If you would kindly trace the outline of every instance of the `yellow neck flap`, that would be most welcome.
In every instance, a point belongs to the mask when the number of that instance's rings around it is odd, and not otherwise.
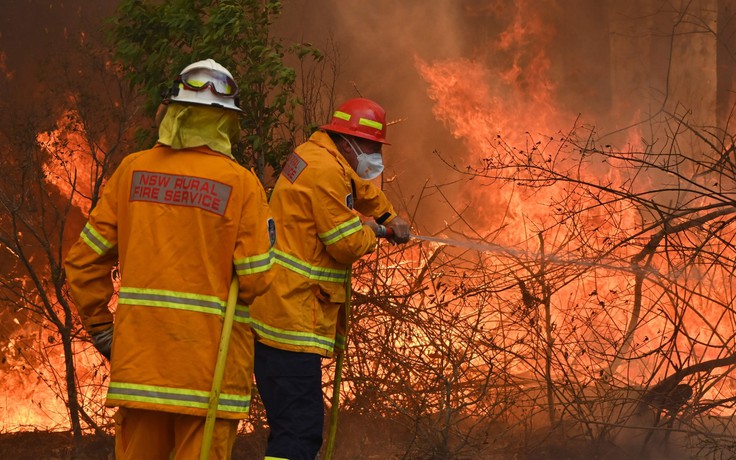
[[[205,146],[232,158],[231,147],[239,139],[239,129],[238,114],[234,111],[198,105],[173,103],[168,106],[167,111],[159,127],[159,143],[167,145],[174,149],[181,149]]]

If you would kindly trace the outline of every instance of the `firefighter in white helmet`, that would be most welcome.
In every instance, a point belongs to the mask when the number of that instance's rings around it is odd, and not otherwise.
[[[253,358],[253,336],[247,321],[247,306],[270,285],[275,229],[263,188],[255,175],[235,162],[230,151],[239,134],[237,86],[229,71],[210,58],[187,66],[176,79],[168,97],[168,106],[159,128],[159,139],[154,148],[128,155],[110,177],[77,242],[68,253],[65,266],[71,292],[85,328],[92,338],[94,346],[110,361],[110,377],[106,405],[120,408],[116,414],[116,459],[154,460],[199,458],[228,290],[234,272],[239,280],[239,296],[219,402],[210,459],[230,459],[239,421],[249,413]],[[119,261],[120,284],[115,315],[107,307],[114,293],[111,269]]]
[[[270,430],[266,459],[313,460],[321,447],[324,415],[320,358],[332,356],[335,348],[344,346],[346,329],[345,318],[346,285],[351,264],[376,248],[377,238],[389,227],[394,231],[393,242],[402,243],[409,241],[409,224],[399,217],[384,193],[371,181],[383,171],[382,148],[386,141],[386,116],[383,108],[371,99],[357,98],[345,101],[335,112],[329,124],[323,126],[289,156],[272,193],[270,202],[279,236],[274,251],[276,277],[270,289],[251,306],[251,322],[256,335],[255,374],[260,396],[264,404]],[[356,211],[371,218],[362,222]]]

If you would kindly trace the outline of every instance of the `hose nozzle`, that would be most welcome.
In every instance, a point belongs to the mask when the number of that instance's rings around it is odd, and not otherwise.
[[[376,233],[376,237],[379,238],[386,238],[386,239],[390,238],[394,236],[394,231],[392,228],[384,226],[385,225],[378,225],[378,230]]]

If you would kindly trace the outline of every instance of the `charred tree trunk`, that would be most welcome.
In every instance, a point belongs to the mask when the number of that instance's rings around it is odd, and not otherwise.
[[[72,345],[72,337],[70,325],[66,325],[64,328],[60,328],[60,333],[64,351],[65,375],[67,398],[67,404],[69,412],[71,429],[75,447],[79,444],[82,438],[82,432],[80,418],[80,412],[81,408],[79,403],[76,378],[76,374],[74,362],[74,357]],[[70,318],[66,323],[71,322]],[[66,317],[71,318],[71,314]]]
[[[551,428],[555,426],[556,420],[554,398],[554,383],[552,377],[552,361],[554,340],[552,333],[551,292],[545,280],[545,251],[543,235],[540,233],[538,237],[540,243],[541,265],[538,279],[543,291],[543,299],[545,326],[545,377],[547,389],[547,403]]]

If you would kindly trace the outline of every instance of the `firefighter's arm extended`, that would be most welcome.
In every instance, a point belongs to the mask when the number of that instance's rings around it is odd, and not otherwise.
[[[273,278],[273,273],[270,269],[273,263],[273,254],[272,247],[276,239],[275,227],[264,189],[255,175],[249,171],[246,181],[245,195],[241,212],[233,263],[239,279],[239,300],[249,306],[254,298],[264,293],[270,285]]]
[[[350,208],[349,203],[353,202],[352,192],[345,182],[344,177],[338,174],[326,174],[315,175],[320,178],[315,184],[312,195],[312,207],[314,211],[315,224],[319,239],[322,241],[331,257],[343,264],[350,265],[362,256],[374,250],[376,245],[376,236],[374,230],[368,225],[362,224],[359,216]]]
[[[399,243],[406,243],[410,237],[410,226],[406,221],[398,216],[394,208],[382,190],[369,181],[364,180],[356,176],[352,180],[355,193],[355,207],[361,214],[373,217],[377,224],[386,226],[393,230],[393,234],[389,239],[394,242]]]

